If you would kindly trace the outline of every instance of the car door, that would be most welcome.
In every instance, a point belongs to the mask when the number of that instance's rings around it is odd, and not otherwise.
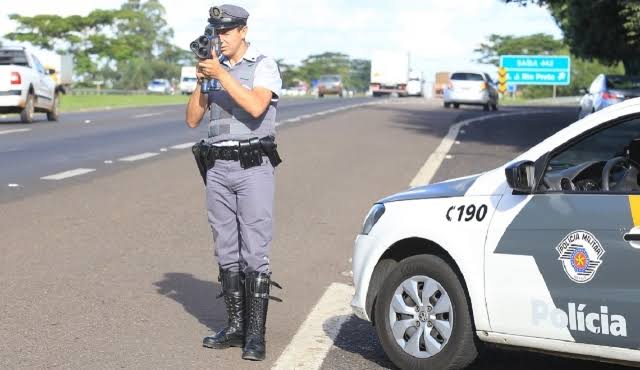
[[[51,104],[53,97],[53,90],[51,84],[51,80],[46,73],[43,66],[37,57],[32,56],[37,73],[37,77],[34,81],[34,90],[37,96],[37,106],[45,108],[49,108]]]
[[[555,339],[581,343],[637,349],[640,342],[640,285],[637,279],[637,272],[640,264],[640,195],[637,176],[640,171],[627,173],[635,184],[626,189],[616,184],[615,192],[598,189],[599,163],[618,156],[632,139],[640,137],[640,117],[629,117],[597,132],[592,132],[569,145],[556,148],[542,163],[544,184],[533,194],[518,194],[507,188],[490,226],[488,244],[494,246],[486,255],[486,283],[487,305],[492,331],[523,336]],[[563,185],[546,188],[546,181],[570,164],[580,166],[584,163],[593,163],[595,167],[587,166],[584,173],[572,179],[577,184],[577,188]]]

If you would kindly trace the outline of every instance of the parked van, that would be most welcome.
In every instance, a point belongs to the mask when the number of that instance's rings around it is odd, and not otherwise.
[[[195,90],[197,81],[196,72],[196,66],[184,66],[181,70],[181,75],[180,80],[179,87],[181,94],[191,94]]]

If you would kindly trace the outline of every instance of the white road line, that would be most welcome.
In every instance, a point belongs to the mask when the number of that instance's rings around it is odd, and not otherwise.
[[[26,132],[31,131],[31,128],[25,128],[21,129],[17,129],[5,130],[0,131],[0,135],[7,134],[23,132]]]
[[[182,149],[191,148],[195,143],[196,142],[191,142],[189,143],[185,143],[177,145],[171,146],[170,149]]]
[[[150,113],[134,115],[133,118],[142,118],[156,116],[164,114],[166,112],[158,112],[154,113]]]
[[[145,152],[147,153],[143,153],[126,157],[118,159],[118,161],[129,162],[131,162],[145,159],[153,157],[159,155],[159,153]]]
[[[459,133],[464,133],[465,131],[460,129],[472,123],[479,122],[493,118],[515,116],[526,114],[539,113],[544,113],[549,111],[538,110],[540,111],[531,111],[496,114],[491,114],[462,121],[451,126],[447,134],[442,140],[440,144],[430,156],[408,186],[413,187],[429,184],[435,174],[446,157],[456,138]]]
[[[332,283],[325,292],[276,362],[271,369],[278,370],[288,370],[299,369],[310,370],[319,369],[339,332],[342,325],[351,315],[350,301],[354,293],[354,287],[340,283]]]
[[[8,183],[8,187],[12,188],[16,188],[19,187],[19,184],[14,183],[10,183],[9,185]]]
[[[40,178],[43,180],[60,180],[89,173],[95,171],[95,169],[91,169],[79,168],[77,169],[71,170],[50,175],[42,177]]]

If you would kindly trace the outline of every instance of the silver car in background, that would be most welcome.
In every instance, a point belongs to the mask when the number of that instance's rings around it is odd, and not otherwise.
[[[452,105],[457,109],[461,104],[470,105],[481,105],[485,111],[498,109],[498,93],[493,81],[487,73],[481,72],[459,71],[451,74],[449,83],[444,92],[444,107],[448,108]]]
[[[609,75],[599,74],[594,80],[590,86],[588,91],[583,91],[585,95],[581,98],[578,117],[581,118],[607,107],[631,98],[640,97],[640,76]]]

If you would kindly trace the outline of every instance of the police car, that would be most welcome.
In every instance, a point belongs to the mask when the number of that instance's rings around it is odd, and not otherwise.
[[[355,242],[352,268],[356,291],[351,304],[357,316],[373,322],[381,344],[390,359],[400,368],[421,369],[463,368],[475,359],[480,342],[488,342],[616,362],[640,364],[640,284],[637,279],[640,261],[640,99],[633,99],[590,115],[558,132],[503,166],[485,173],[411,189],[382,199],[372,207]]]

